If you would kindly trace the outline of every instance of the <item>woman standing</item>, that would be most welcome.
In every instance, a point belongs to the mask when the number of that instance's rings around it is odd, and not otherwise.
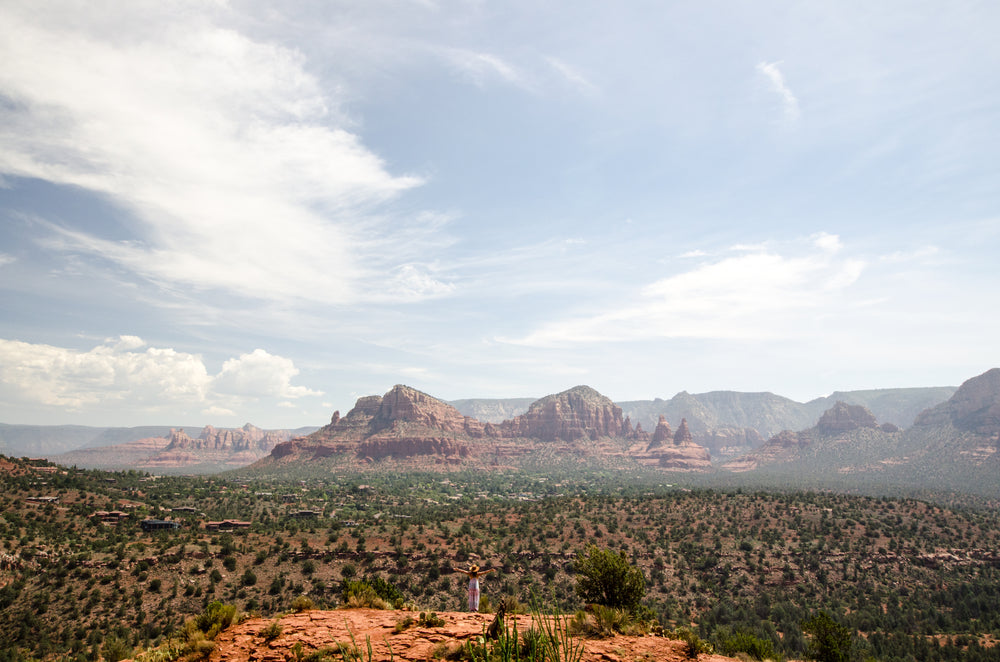
[[[478,565],[472,564],[468,570],[459,568],[453,568],[454,571],[463,573],[469,577],[468,594],[468,600],[469,610],[473,612],[478,612],[480,596],[479,577],[484,576],[496,569],[480,570]]]

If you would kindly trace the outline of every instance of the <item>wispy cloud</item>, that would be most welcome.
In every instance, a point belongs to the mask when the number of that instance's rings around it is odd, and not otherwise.
[[[787,119],[793,121],[798,119],[800,114],[799,101],[787,84],[784,76],[778,65],[782,64],[780,61],[771,63],[761,62],[756,65],[756,69],[768,79],[772,88],[781,98],[784,114]]]
[[[564,79],[584,95],[592,96],[600,93],[600,88],[591,81],[575,68],[560,59],[553,57],[544,57],[545,61]]]
[[[605,313],[550,322],[522,338],[504,341],[532,346],[556,346],[573,343],[617,342],[682,337],[698,338],[765,339],[779,338],[792,331],[800,332],[801,316],[822,309],[859,278],[865,267],[865,260],[840,256],[840,242],[836,236],[822,233],[796,245],[782,247],[783,251],[761,248],[752,252],[741,246],[739,255],[704,262],[690,270],[649,283],[630,304]]]
[[[453,66],[476,85],[482,87],[492,80],[499,79],[506,83],[519,87],[527,86],[523,77],[515,67],[497,55],[485,52],[459,48],[449,47],[434,49],[440,54]]]
[[[379,157],[365,146],[340,111],[337,90],[322,88],[295,50],[254,40],[215,24],[213,15],[199,15],[197,2],[177,14],[139,3],[100,10],[91,6],[76,9],[88,15],[78,22],[60,19],[56,9],[45,13],[52,21],[39,21],[41,14],[7,4],[0,8],[6,38],[0,42],[0,94],[8,101],[0,107],[0,172],[81,187],[105,196],[134,214],[134,241],[113,241],[67,226],[58,234],[62,247],[102,256],[151,281],[260,298],[345,302],[360,297],[369,267],[360,251],[362,234],[389,234],[375,208],[423,181],[419,177],[391,174]],[[139,37],[115,29],[125,20],[144,27]]]

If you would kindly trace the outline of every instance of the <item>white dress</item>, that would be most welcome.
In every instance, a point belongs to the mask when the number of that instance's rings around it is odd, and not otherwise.
[[[478,577],[474,577],[470,576],[468,591],[468,600],[469,610],[473,612],[478,612],[480,596],[480,591]]]

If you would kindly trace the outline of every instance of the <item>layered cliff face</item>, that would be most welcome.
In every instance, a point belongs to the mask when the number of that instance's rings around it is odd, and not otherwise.
[[[167,446],[144,460],[140,467],[152,469],[176,469],[200,465],[210,465],[222,467],[238,467],[250,464],[268,455],[276,445],[291,438],[291,433],[284,431],[266,431],[247,423],[241,429],[218,429],[210,425],[203,428],[198,437],[193,438],[182,429],[171,429]]]
[[[988,437],[998,437],[1000,433],[1000,368],[994,368],[963,383],[949,400],[920,414],[917,418],[914,427],[925,427],[945,425],[951,425],[958,430]]]

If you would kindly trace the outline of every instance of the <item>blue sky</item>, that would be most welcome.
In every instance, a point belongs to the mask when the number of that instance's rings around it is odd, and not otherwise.
[[[618,401],[715,390],[770,391],[801,401],[848,389],[954,385],[999,364],[1000,300],[1000,5],[993,2],[502,2],[433,0],[342,2],[0,2],[0,421],[8,423],[255,425],[274,428],[324,424],[334,410],[403,382],[443,399],[541,396],[585,383]]]

